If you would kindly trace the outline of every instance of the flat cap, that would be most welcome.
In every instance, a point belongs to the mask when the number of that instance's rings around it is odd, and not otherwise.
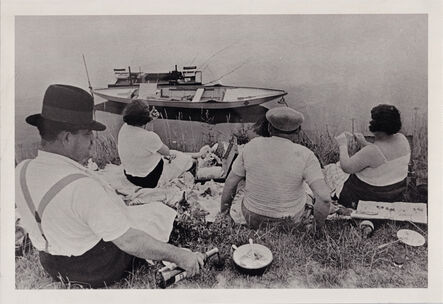
[[[303,114],[289,107],[278,107],[269,110],[266,114],[266,118],[271,125],[275,128],[282,131],[287,132],[295,131],[303,122],[304,118]]]

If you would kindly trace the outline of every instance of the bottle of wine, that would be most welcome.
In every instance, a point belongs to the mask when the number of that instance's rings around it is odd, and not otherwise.
[[[188,273],[174,264],[171,265],[163,267],[157,272],[156,277],[156,285],[163,289],[188,277]],[[219,251],[218,248],[214,248],[204,253],[204,262],[206,263],[210,257],[216,254],[219,255]]]

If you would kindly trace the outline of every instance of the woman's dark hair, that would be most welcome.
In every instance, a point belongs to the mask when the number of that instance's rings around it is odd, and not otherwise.
[[[370,121],[369,130],[374,133],[375,132],[383,132],[389,135],[392,135],[396,133],[400,130],[402,126],[400,114],[399,110],[394,106],[385,104],[381,104],[371,109],[371,116],[372,120]]]
[[[43,119],[37,126],[40,135],[42,139],[43,140],[47,142],[52,142],[56,140],[58,135],[63,131],[65,131],[69,132],[73,134],[77,134],[81,128],[77,126],[70,126],[69,124],[57,122],[49,120]]]
[[[259,118],[257,122],[252,127],[254,132],[258,135],[264,137],[270,137],[270,134],[268,129],[269,123],[267,120],[265,115],[262,116],[264,117]]]
[[[146,124],[152,120],[150,113],[149,105],[145,102],[141,100],[135,100],[128,104],[125,108],[123,112],[123,121],[129,125],[136,126],[142,126]]]

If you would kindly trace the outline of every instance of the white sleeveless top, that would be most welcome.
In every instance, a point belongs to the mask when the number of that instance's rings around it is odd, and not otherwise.
[[[384,159],[384,163],[379,166],[375,168],[368,167],[355,174],[359,179],[368,184],[375,186],[385,186],[397,183],[401,181],[407,177],[408,171],[408,165],[410,161],[410,153],[400,157],[388,161],[383,153],[377,145],[375,145]]]

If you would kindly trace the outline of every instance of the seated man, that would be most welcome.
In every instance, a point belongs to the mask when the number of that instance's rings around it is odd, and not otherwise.
[[[245,178],[245,193],[242,205],[242,211],[248,226],[255,229],[264,224],[280,221],[285,217],[291,217],[296,223],[302,220],[306,204],[310,198],[305,191],[303,184],[305,182],[310,186],[317,198],[314,208],[314,214],[316,221],[317,227],[323,226],[325,219],[329,212],[330,190],[326,184],[318,160],[312,151],[294,142],[297,138],[304,118],[302,114],[288,107],[270,109],[266,114],[266,118],[269,123],[268,130],[271,137],[258,137],[253,139],[245,145],[243,150],[234,162],[230,173],[225,184],[221,200],[221,214],[228,214],[239,182]]]
[[[187,251],[157,240],[142,231],[130,227],[130,221],[125,211],[125,204],[116,194],[98,180],[82,165],[88,159],[93,141],[93,130],[101,131],[107,127],[93,119],[93,101],[92,96],[80,88],[64,85],[50,85],[47,90],[43,100],[42,113],[29,116],[25,121],[38,128],[41,138],[41,147],[36,158],[32,160],[25,160],[16,167],[16,206],[22,217],[23,225],[33,244],[39,252],[40,261],[44,269],[55,279],[67,280],[93,287],[99,287],[109,285],[123,277],[126,272],[131,269],[135,258],[172,261],[192,275],[198,273],[203,261],[201,254]]]

